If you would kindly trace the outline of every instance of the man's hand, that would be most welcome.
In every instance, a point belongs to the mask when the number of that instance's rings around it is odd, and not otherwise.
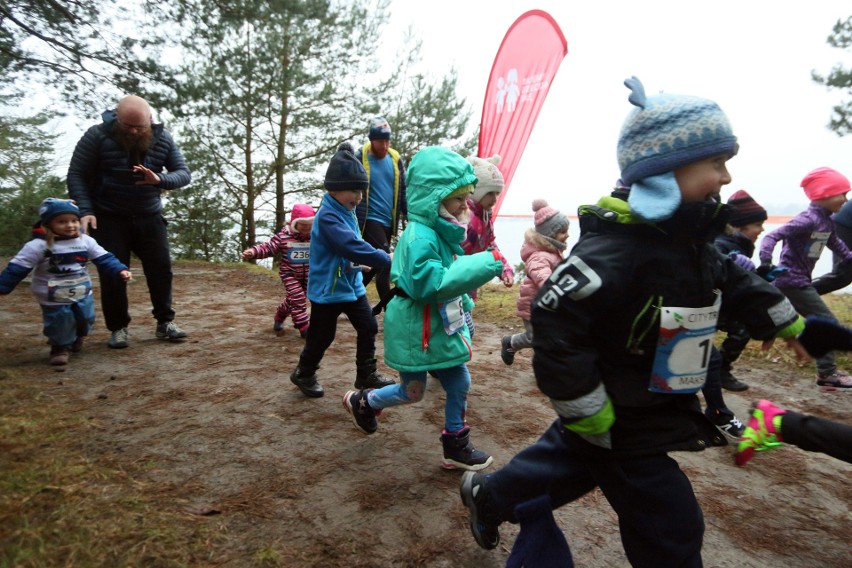
[[[145,177],[141,180],[138,180],[134,183],[137,185],[160,185],[160,179],[158,175],[151,170],[141,165],[137,165],[132,168],[133,172],[139,173],[143,173]]]
[[[95,215],[85,215],[80,218],[81,226],[81,231],[84,233],[88,233],[88,228],[97,229],[97,221]]]

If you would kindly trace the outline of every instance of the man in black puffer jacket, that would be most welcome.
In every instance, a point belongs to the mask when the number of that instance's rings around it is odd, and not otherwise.
[[[162,191],[182,188],[190,183],[191,175],[183,156],[171,136],[161,124],[153,124],[150,106],[144,99],[131,95],[121,99],[115,109],[103,112],[103,122],[88,129],[75,147],[67,175],[68,193],[80,209],[82,229],[129,267],[131,252],[141,260],[153,306],[152,313],[157,322],[156,333],[157,338],[179,341],[187,336],[174,322],[175,313],[172,307],[172,272],[166,221],[162,214]],[[101,303],[107,327],[111,332],[109,348],[122,348],[128,345],[128,326],[130,322],[126,285],[101,277]]]

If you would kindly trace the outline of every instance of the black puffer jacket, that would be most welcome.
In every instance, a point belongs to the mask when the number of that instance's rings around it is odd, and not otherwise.
[[[115,110],[103,112],[103,123],[89,128],[77,144],[73,153],[67,176],[67,185],[70,198],[75,200],[82,216],[103,213],[126,216],[143,216],[160,213],[162,209],[161,191],[182,188],[190,183],[191,175],[183,156],[171,136],[161,124],[152,125],[153,137],[151,146],[141,164],[158,174],[161,181],[159,186],[147,185],[131,185],[120,183],[112,172],[116,170],[130,170],[134,164],[114,136]]]
[[[776,288],[717,253],[711,241],[725,225],[727,206],[708,202],[681,206],[672,219],[652,226],[632,220],[626,201],[608,196],[597,205],[580,207],[581,238],[566,260],[558,265],[533,302],[531,318],[534,329],[534,371],[539,388],[560,408],[560,400],[575,408],[600,395],[601,383],[614,406],[615,422],[609,433],[612,450],[627,455],[644,455],[676,450],[700,450],[709,445],[725,445],[724,439],[703,414],[696,394],[659,394],[648,390],[660,324],[660,306],[699,307],[713,306],[717,289],[722,295],[721,314],[733,311],[755,338],[768,339],[798,319],[790,303]]]

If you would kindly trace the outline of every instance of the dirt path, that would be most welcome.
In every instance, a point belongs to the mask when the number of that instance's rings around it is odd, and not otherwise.
[[[303,343],[294,329],[277,338],[271,329],[272,315],[281,291],[275,275],[231,267],[184,263],[176,268],[175,301],[179,324],[192,335],[186,343],[172,344],[155,339],[142,270],[131,288],[133,322],[128,350],[110,350],[98,307],[98,325],[82,353],[74,356],[68,370],[59,374],[48,368],[38,309],[25,286],[0,300],[0,387],[22,380],[39,384],[50,399],[89,417],[91,429],[80,443],[91,460],[105,460],[133,471],[138,483],[168,507],[226,526],[227,541],[213,544],[218,566],[250,566],[258,550],[276,549],[284,566],[366,566],[503,567],[518,529],[504,524],[502,547],[490,552],[479,549],[468,533],[466,512],[458,498],[459,473],[439,469],[444,393],[431,378],[423,403],[384,412],[377,433],[369,437],[357,431],[341,405],[341,396],[354,382],[354,333],[346,320],[339,321],[337,340],[327,354],[319,374],[327,396],[313,400],[304,397],[287,381]],[[675,456],[691,478],[704,510],[707,528],[704,557],[706,567],[849,566],[852,526],[851,465],[791,448],[759,456],[746,470],[733,467],[730,447]],[[474,380],[468,414],[476,444],[494,455],[497,467],[538,436],[555,416],[532,380],[529,353],[520,354],[511,368],[501,364],[498,343],[505,330],[477,319],[476,352],[470,368]],[[818,394],[815,385],[777,362],[737,370],[753,387],[743,395],[726,393],[728,404],[743,418],[752,399],[769,398],[784,406],[852,422],[852,396]],[[579,567],[626,566],[614,513],[597,491],[557,512]]]

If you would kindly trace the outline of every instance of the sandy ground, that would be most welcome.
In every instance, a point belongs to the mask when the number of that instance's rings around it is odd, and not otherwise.
[[[500,548],[491,552],[479,549],[467,530],[467,512],[457,496],[460,473],[440,470],[443,391],[431,378],[424,402],[384,412],[377,433],[369,437],[356,430],[340,401],[354,381],[354,332],[346,319],[339,320],[337,339],[326,355],[319,375],[327,395],[320,399],[306,399],[288,380],[303,343],[292,327],[279,338],[272,330],[272,316],[282,291],[274,274],[201,264],[176,266],[175,301],[179,324],[192,334],[187,342],[173,344],[155,339],[142,270],[131,288],[132,316],[130,347],[119,351],[106,348],[107,333],[100,319],[83,352],[60,374],[49,367],[36,304],[24,285],[0,301],[0,387],[9,381],[36,382],[50,399],[91,419],[90,433],[80,444],[91,459],[123,464],[168,507],[201,517],[215,513],[215,521],[227,527],[228,542],[218,543],[220,566],[252,565],[251,556],[261,549],[277,549],[284,566],[371,566],[494,567],[504,565],[518,528],[504,523]],[[704,560],[708,567],[852,566],[851,465],[790,447],[757,457],[745,470],[733,466],[731,447],[675,455],[692,481],[706,516]],[[499,356],[499,339],[507,330],[478,319],[468,416],[476,445],[494,454],[497,468],[538,437],[555,415],[533,383],[529,353],[519,354],[513,367],[504,367]],[[752,400],[768,397],[783,406],[845,421],[852,419],[852,395],[822,394],[784,359],[739,366],[737,374],[753,386],[747,393],[726,393],[727,402],[743,419]],[[626,567],[615,514],[598,491],[556,512],[579,567]]]

